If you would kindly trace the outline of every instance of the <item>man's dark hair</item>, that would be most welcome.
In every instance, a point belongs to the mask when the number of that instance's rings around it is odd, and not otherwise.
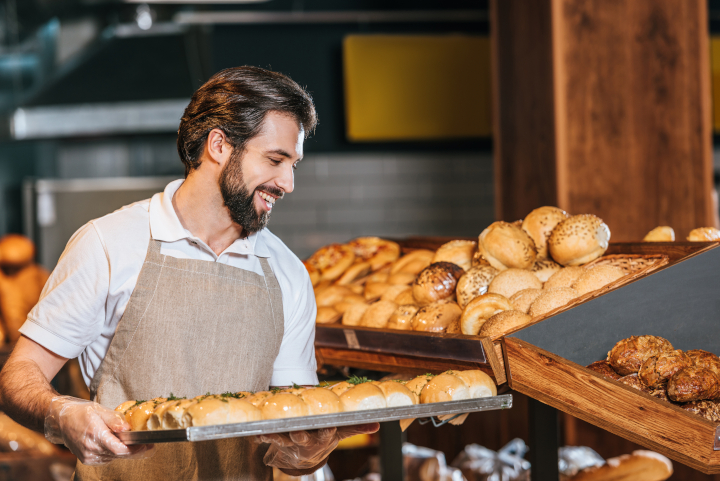
[[[182,117],[178,131],[177,148],[181,159],[185,166],[186,176],[200,165],[200,157],[208,135],[214,129],[221,129],[225,134],[234,152],[241,152],[248,141],[260,133],[266,114],[272,111],[290,115],[303,127],[306,137],[314,130],[317,123],[316,111],[311,96],[295,82],[285,75],[256,67],[245,66],[220,70],[195,92]]]

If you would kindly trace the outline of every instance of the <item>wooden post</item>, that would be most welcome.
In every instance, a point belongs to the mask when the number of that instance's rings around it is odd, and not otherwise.
[[[630,0],[492,0],[491,9],[494,73],[494,124],[496,208],[497,217],[512,222],[540,205],[557,205],[573,213],[593,213],[602,217],[612,230],[612,240],[639,240],[656,225],[671,225],[682,240],[692,228],[713,225],[711,120],[710,61],[706,0],[654,0],[650,2]]]

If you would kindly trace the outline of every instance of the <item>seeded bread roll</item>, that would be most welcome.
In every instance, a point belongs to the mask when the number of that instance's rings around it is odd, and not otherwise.
[[[542,316],[555,309],[567,304],[578,297],[578,292],[571,288],[563,288],[562,287],[545,290],[531,305],[528,313],[532,318]]]
[[[369,301],[374,301],[380,299],[385,292],[393,286],[389,283],[383,282],[368,282],[365,284],[364,295],[365,299]]]
[[[353,304],[347,307],[341,318],[341,324],[348,326],[359,326],[362,319],[369,306],[368,304],[361,304]]]
[[[644,242],[671,242],[675,241],[675,235],[674,231],[672,227],[666,226],[659,226],[649,231],[643,239]]]
[[[565,211],[556,207],[546,206],[534,210],[527,215],[522,223],[522,228],[534,241],[539,257],[547,257],[547,241],[556,225],[569,217]]]
[[[325,324],[334,323],[340,320],[342,314],[333,307],[323,306],[317,307],[316,323],[321,324]]]
[[[601,265],[595,267],[589,268],[573,283],[572,287],[581,295],[597,290],[625,276],[624,271],[617,266],[605,265]]]
[[[720,399],[720,380],[711,370],[694,366],[681,369],[668,379],[667,388],[668,397],[673,401],[678,402],[687,402],[707,399],[716,400]]]
[[[501,271],[511,268],[529,269],[533,264],[537,255],[534,242],[530,236],[518,226],[505,222],[500,221],[492,224],[479,235],[478,249],[481,254],[492,266]]]
[[[610,231],[608,227],[599,217],[589,214],[583,214],[570,217],[557,225],[553,231],[548,241],[548,247],[550,255],[555,261],[564,266],[576,266],[585,264],[602,256],[607,249],[610,238]]]
[[[3,267],[18,268],[29,264],[34,261],[35,251],[35,247],[32,241],[28,238],[19,234],[7,234],[0,239],[0,265]]]
[[[629,338],[618,341],[614,347],[608,353],[607,360],[615,371],[619,374],[623,376],[638,372],[645,360],[660,353],[673,350],[671,343],[665,339],[658,336],[644,335],[642,336],[632,336]]]
[[[510,299],[510,301],[515,310],[527,314],[531,305],[544,291],[541,289],[534,289],[525,289],[514,294]]]
[[[477,335],[481,327],[489,318],[498,313],[507,310],[512,310],[512,305],[508,299],[499,294],[487,293],[476,298],[469,302],[463,311],[460,322],[462,333],[468,335]]]
[[[572,267],[567,267],[563,268],[551,276],[544,284],[543,288],[547,290],[560,287],[571,287],[580,276],[585,273],[585,268],[574,266]]]
[[[393,285],[385,291],[381,297],[381,300],[393,301],[394,302],[397,297],[404,292],[412,292],[412,288],[407,285]]]
[[[417,404],[416,397],[405,385],[400,382],[394,381],[385,381],[376,384],[381,390],[385,396],[387,407],[392,407],[409,406]]]
[[[473,267],[464,274],[459,280],[456,289],[456,294],[458,303],[462,309],[474,298],[486,293],[489,285],[499,271],[490,265],[484,266]]]
[[[450,324],[456,321],[462,315],[462,311],[456,303],[450,300],[442,300],[437,302],[421,307],[412,320],[412,327],[414,331],[435,332],[444,332]]]
[[[585,468],[567,481],[662,481],[668,479],[673,473],[673,467],[669,459],[655,452],[638,450],[629,455],[626,454],[618,457],[608,459],[604,465]]]
[[[420,396],[420,402],[423,403],[443,402],[466,399],[470,399],[470,392],[468,387],[463,380],[453,374],[447,372],[432,378],[422,390]]]
[[[720,240],[720,230],[714,227],[703,227],[692,230],[689,234],[687,238],[688,241],[697,241],[701,242],[706,241],[715,241]]]
[[[500,337],[515,328],[528,324],[532,319],[528,314],[513,310],[509,310],[498,313],[491,317],[483,324],[478,333],[479,336],[494,338]]]
[[[375,271],[397,260],[400,256],[400,247],[397,243],[376,237],[361,237],[349,242],[348,245],[353,251],[356,257],[360,258],[371,264],[371,270]]]
[[[308,415],[308,408],[305,402],[299,397],[290,393],[280,392],[269,397],[261,404],[260,408],[263,418],[267,420],[272,419],[278,419],[305,416]]]
[[[449,262],[458,265],[464,270],[469,270],[472,266],[472,258],[477,249],[477,244],[475,241],[465,240],[454,240],[442,245],[437,251],[431,263],[442,262]]]
[[[359,325],[364,327],[379,328],[385,328],[387,325],[390,318],[397,308],[397,306],[394,302],[390,301],[379,300],[368,307],[365,311]]]
[[[403,305],[399,305],[389,319],[387,327],[388,329],[407,330],[412,330],[412,320],[419,310],[418,306],[414,304],[405,304]]]
[[[402,257],[392,264],[390,274],[403,273],[417,274],[430,265],[435,254],[435,252],[429,250],[422,249],[413,251]]]
[[[316,293],[316,303],[319,307],[328,306],[332,306],[340,302],[346,297],[354,294],[351,289],[345,286],[332,285]]]
[[[356,262],[348,268],[336,282],[337,285],[345,285],[350,284],[368,275],[371,271],[371,265],[369,262],[359,261],[361,262]]]
[[[310,388],[303,391],[298,395],[303,400],[307,407],[308,411],[308,415],[313,415],[328,414],[342,412],[342,405],[339,396],[330,390],[322,388]]]
[[[540,281],[544,283],[552,276],[564,268],[561,265],[555,262],[554,260],[543,257],[538,257],[530,270]]]
[[[387,403],[384,395],[381,389],[377,386],[371,383],[362,383],[353,387],[342,394],[340,396],[344,411],[356,411],[374,409],[378,409],[387,407]]]
[[[430,265],[419,274],[413,285],[413,296],[419,305],[426,305],[444,299],[450,299],[454,297],[457,282],[464,273],[463,269],[454,264],[446,262],[438,262]]]
[[[514,268],[511,268],[499,273],[490,283],[488,287],[488,293],[500,294],[508,299],[518,292],[527,289],[542,289],[543,284],[531,271]]]
[[[680,350],[675,350],[671,351],[665,351],[649,358],[644,361],[638,373],[640,380],[647,386],[651,388],[660,388],[665,386],[672,375],[682,369],[693,365],[692,360],[684,353]]]
[[[196,426],[205,426],[256,421],[263,419],[262,411],[247,401],[231,397],[209,396],[189,407],[184,411],[182,424],[189,427]]]
[[[692,361],[694,365],[700,367],[711,370],[713,372],[720,378],[720,358],[715,354],[699,349],[687,351],[685,353]]]
[[[606,360],[602,360],[594,362],[587,366],[587,368],[598,373],[605,377],[615,380],[619,380],[622,376],[615,372],[614,370]]]
[[[355,261],[355,254],[350,246],[338,244],[332,244],[321,248],[312,255],[308,260],[312,264],[321,272],[321,280],[333,281],[339,278]]]

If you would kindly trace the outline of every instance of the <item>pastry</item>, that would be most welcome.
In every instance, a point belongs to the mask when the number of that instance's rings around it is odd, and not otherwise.
[[[698,349],[687,351],[685,353],[692,361],[694,365],[708,369],[714,372],[720,378],[720,357],[712,353]]]
[[[603,360],[594,362],[587,366],[587,368],[607,378],[615,380],[619,380],[622,376],[615,372],[614,370],[606,360]]]
[[[336,284],[341,285],[347,285],[352,283],[368,275],[371,271],[371,263],[362,261],[360,262],[356,262],[348,268],[336,282]]]
[[[461,379],[468,387],[470,398],[479,398],[495,396],[497,395],[497,387],[491,377],[484,372],[479,370],[465,370],[463,371],[451,371],[453,375]]]
[[[335,309],[335,308],[327,306],[321,306],[317,308],[316,323],[321,324],[325,324],[334,323],[340,320],[342,314]]]
[[[184,411],[182,424],[187,427],[198,426],[205,426],[256,421],[263,419],[262,411],[245,400],[238,399],[232,396],[209,396],[189,407]]]
[[[549,206],[545,206],[536,209],[529,213],[522,222],[522,228],[534,241],[537,251],[538,257],[547,257],[547,241],[556,225],[570,216],[565,211],[556,207]]]
[[[610,231],[607,225],[598,217],[591,214],[583,214],[570,217],[558,224],[552,232],[548,241],[548,247],[550,255],[555,261],[564,266],[575,266],[585,264],[602,256],[608,247],[610,236]]]
[[[305,416],[309,414],[308,408],[305,402],[298,396],[284,392],[280,392],[269,397],[259,406],[262,413],[263,419],[278,419]]]
[[[507,310],[512,310],[512,306],[509,300],[503,296],[498,294],[488,293],[477,297],[468,303],[462,313],[460,322],[462,333],[468,335],[477,335],[481,327],[489,318],[498,313]]]
[[[417,398],[403,383],[391,380],[389,381],[380,382],[375,385],[383,392],[386,401],[387,407],[391,407],[410,406],[418,403]]]
[[[435,332],[444,332],[450,324],[456,321],[462,315],[462,311],[458,305],[451,300],[442,300],[437,302],[421,307],[412,320],[412,327],[414,331]]]
[[[440,246],[440,247],[436,252],[432,260],[432,263],[441,262],[449,262],[457,265],[467,272],[472,266],[472,258],[477,249],[477,244],[475,241],[465,240],[454,240]]]
[[[399,305],[412,304],[416,304],[415,298],[412,293],[412,288],[406,291],[402,291],[394,300],[395,303]]]
[[[660,337],[648,335],[642,336],[635,336],[619,341],[608,353],[607,359],[610,364],[617,373],[623,376],[638,372],[644,361],[665,351],[672,351],[673,348],[669,341]]]
[[[689,412],[700,416],[714,423],[720,423],[720,402],[711,400],[703,400],[699,401],[695,401],[683,404],[679,407]]]
[[[456,376],[450,371],[439,375],[432,378],[422,390],[420,396],[420,402],[423,403],[443,402],[466,399],[470,399],[470,390],[463,380]]]
[[[560,287],[571,287],[580,276],[585,273],[585,269],[581,267],[572,266],[574,267],[566,267],[553,274],[544,284],[543,288],[548,289]]]
[[[485,259],[479,249],[473,255],[471,263],[472,267],[486,266],[490,266],[490,263]]]
[[[340,396],[344,411],[356,411],[372,409],[378,409],[387,407],[387,403],[382,390],[377,386],[369,382],[365,382],[356,385],[344,392]]]
[[[562,266],[553,260],[545,257],[537,257],[533,265],[530,270],[540,281],[544,283],[552,276],[563,268]]]
[[[364,297],[369,301],[373,301],[379,299],[386,291],[392,287],[392,285],[388,283],[384,282],[366,282],[364,292]]]
[[[537,255],[537,251],[533,240],[523,229],[506,222],[499,221],[492,224],[479,235],[478,249],[481,254],[492,266],[501,271],[510,268],[528,269],[532,266]]]
[[[643,363],[638,373],[639,377],[645,385],[651,388],[659,388],[664,387],[667,383],[669,378],[681,369],[692,366],[693,362],[687,355],[680,350],[675,350],[671,351],[664,351],[654,356],[647,358]]]
[[[353,251],[356,257],[360,258],[368,262],[371,266],[371,270],[375,271],[397,260],[400,256],[400,247],[397,243],[376,237],[363,237],[352,240],[347,244]]]
[[[559,287],[558,288],[544,289],[542,294],[536,298],[529,308],[528,313],[532,318],[536,317],[543,316],[552,311],[571,302],[574,299],[578,297],[578,292],[571,288]]]
[[[413,283],[417,276],[416,274],[401,272],[395,274],[391,274],[387,279],[387,283],[395,285],[410,285]]]
[[[687,238],[688,241],[716,241],[720,240],[720,230],[714,227],[703,227],[694,229],[690,232]]]
[[[333,385],[329,388],[332,392],[338,396],[339,396],[356,385],[347,381],[342,381]]]
[[[312,264],[321,272],[321,280],[326,280],[333,281],[339,278],[354,262],[356,257],[351,247],[339,244],[331,244],[321,248],[312,255],[307,261]]]
[[[672,227],[666,226],[659,226],[649,231],[643,239],[644,242],[671,242],[675,241],[675,235],[674,231]]]
[[[478,333],[479,336],[496,338],[506,334],[506,333],[515,328],[528,324],[532,319],[528,314],[515,310],[507,310],[494,315],[491,317],[483,324]]]
[[[388,266],[370,274],[365,280],[368,283],[380,282],[381,283],[387,283],[390,275],[390,270],[391,266]]]
[[[597,290],[625,276],[625,273],[619,267],[608,265],[601,265],[595,267],[589,268],[575,281],[571,287],[577,291],[580,296],[590,292]]]
[[[346,297],[354,294],[352,290],[345,286],[332,285],[316,293],[316,304],[319,306],[331,306],[341,301]]]
[[[304,401],[304,402],[307,407],[309,415],[313,415],[328,414],[342,412],[342,405],[339,396],[329,389],[321,388],[308,388],[297,395]]]
[[[407,330],[412,330],[412,320],[420,308],[414,304],[405,304],[403,305],[399,305],[388,321],[387,327],[388,329]]]
[[[490,283],[488,287],[488,293],[500,294],[508,299],[518,292],[525,289],[541,289],[543,284],[531,271],[514,268],[510,268],[499,273]]]
[[[671,461],[664,456],[652,451],[637,450],[630,454],[608,459],[604,465],[585,468],[567,481],[662,481],[668,479],[673,473],[673,467]]]
[[[649,394],[651,393],[651,389],[644,385],[640,379],[637,373],[633,373],[626,376],[619,378],[618,381],[624,384],[633,388]]]
[[[125,419],[131,427],[131,430],[136,431],[147,430],[147,425],[148,419],[152,414],[155,408],[168,400],[165,398],[156,398],[151,400],[142,402],[137,402],[136,405],[125,411]]]
[[[486,293],[489,285],[499,271],[491,266],[490,265],[473,267],[464,274],[458,281],[456,289],[456,295],[458,303],[462,309],[474,298]]]
[[[200,400],[205,396],[200,396],[200,397],[189,399],[181,399],[165,409],[160,423],[163,429],[175,429],[184,428],[182,418],[186,409]]]
[[[413,295],[418,304],[423,305],[429,304],[440,300],[454,297],[457,282],[464,273],[463,269],[454,264],[446,262],[438,262],[430,265],[421,272],[413,284]]]
[[[532,303],[544,292],[542,289],[537,289],[532,288],[526,289],[517,292],[509,299],[514,309],[527,314]]]
[[[390,274],[394,274],[402,272],[416,275],[429,265],[430,265],[435,254],[435,252],[429,250],[422,249],[413,251],[402,257],[392,264]]]
[[[393,285],[387,289],[381,296],[381,300],[395,301],[396,298],[401,294],[405,292],[412,293],[412,288],[407,285]]]
[[[419,403],[420,396],[423,389],[434,376],[433,374],[423,374],[412,379],[405,384],[406,388],[412,392],[413,394],[417,396],[417,403]]]
[[[675,373],[669,380],[667,384],[668,397],[673,401],[678,402],[685,402],[709,399],[715,400],[720,398],[720,380],[711,370],[695,366],[691,366],[682,369]]]
[[[363,327],[380,328],[385,328],[387,325],[390,318],[397,308],[397,306],[393,301],[379,300],[368,307],[365,311],[362,317],[359,325]]]
[[[366,310],[369,308],[369,304],[355,304],[348,306],[342,316],[341,323],[347,326],[359,326],[364,315]]]

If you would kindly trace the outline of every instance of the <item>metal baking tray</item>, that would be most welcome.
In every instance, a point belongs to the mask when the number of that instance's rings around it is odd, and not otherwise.
[[[171,442],[200,441],[305,430],[354,425],[375,422],[383,422],[411,418],[424,418],[448,414],[455,414],[480,411],[507,409],[512,407],[512,395],[507,394],[491,397],[388,408],[292,418],[198,427],[190,427],[185,429],[124,432],[117,434],[118,438],[127,445]]]

